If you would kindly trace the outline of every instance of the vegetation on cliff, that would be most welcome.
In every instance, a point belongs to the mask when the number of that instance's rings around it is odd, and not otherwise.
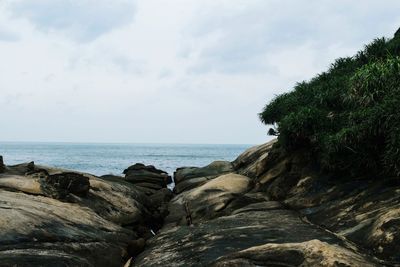
[[[340,58],[335,61],[326,72],[321,73],[309,81],[298,83],[291,92],[282,94],[278,96],[265,106],[260,116],[263,123],[273,125],[268,134],[278,135],[278,143],[287,151],[303,148],[310,149],[322,168],[331,171],[359,176],[383,174],[394,176],[400,176],[400,34],[398,30],[393,39],[380,38],[367,45],[353,57]]]

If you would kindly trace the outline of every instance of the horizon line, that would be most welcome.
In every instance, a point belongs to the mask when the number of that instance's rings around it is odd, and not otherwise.
[[[6,144],[19,143],[23,144],[23,143],[27,144],[31,143],[31,144],[35,143],[40,144],[90,144],[94,145],[98,144],[109,145],[235,145],[250,146],[254,146],[258,144],[242,143],[187,143],[181,142],[183,143],[173,142],[105,142],[99,141],[101,142],[95,141],[97,142],[85,141],[6,141],[0,140],[0,144]],[[264,141],[268,143],[268,140]]]

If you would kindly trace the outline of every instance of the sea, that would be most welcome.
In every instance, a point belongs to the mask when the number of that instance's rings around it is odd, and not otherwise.
[[[179,167],[189,166],[198,167],[204,166],[216,160],[225,160],[232,161],[243,152],[253,145],[203,144],[129,144],[83,143],[41,143],[19,142],[0,142],[0,155],[2,155],[6,165],[11,165],[33,161],[37,164],[57,167],[94,174],[98,176],[108,174],[120,175],[124,169],[135,163],[143,163],[147,165],[152,165],[171,174]]]

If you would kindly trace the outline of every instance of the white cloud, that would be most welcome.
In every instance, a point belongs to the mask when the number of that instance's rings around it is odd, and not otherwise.
[[[257,114],[274,95],[290,89],[296,81],[310,78],[327,67],[335,57],[354,54],[364,44],[376,37],[392,35],[400,24],[396,14],[400,4],[395,1],[384,1],[390,8],[374,1],[351,2],[347,1],[318,1],[196,0],[74,1],[14,0],[0,3],[0,105],[1,140],[140,142],[235,143],[260,143],[266,140],[266,127],[259,122]]]
[[[69,37],[81,41],[92,41],[103,34],[115,29],[117,27],[123,26],[132,22],[135,14],[135,5],[133,0],[115,0],[111,1],[107,0],[14,0],[9,2],[9,9],[12,15],[19,18],[25,18],[32,22],[39,30],[56,33],[60,31]]]
[[[268,59],[278,52],[293,50],[307,43],[313,51],[322,52],[328,46],[342,43],[345,50],[349,47],[360,49],[360,41],[365,41],[372,37],[390,34],[397,28],[396,22],[400,22],[396,15],[400,3],[393,1],[387,1],[385,5],[376,1],[364,1],[360,3],[343,0],[339,1],[278,1],[274,0],[270,1],[255,0],[251,1],[238,0],[233,2],[217,1],[202,5],[192,20],[185,28],[185,37],[195,40],[182,49],[185,55],[192,54],[197,60],[192,68],[196,72],[210,72],[214,71],[232,73],[254,72],[261,71],[274,71],[275,67]],[[391,6],[390,10],[386,6]]]

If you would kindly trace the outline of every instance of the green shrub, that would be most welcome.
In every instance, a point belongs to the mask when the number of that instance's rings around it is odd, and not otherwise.
[[[385,174],[400,176],[400,41],[400,35],[390,40],[384,38],[376,39],[353,57],[337,59],[326,72],[321,73],[309,81],[296,84],[292,92],[276,96],[259,115],[263,123],[273,125],[273,129],[268,133],[278,135],[279,144],[288,151],[306,147],[312,151],[321,167],[328,170],[358,176]]]

